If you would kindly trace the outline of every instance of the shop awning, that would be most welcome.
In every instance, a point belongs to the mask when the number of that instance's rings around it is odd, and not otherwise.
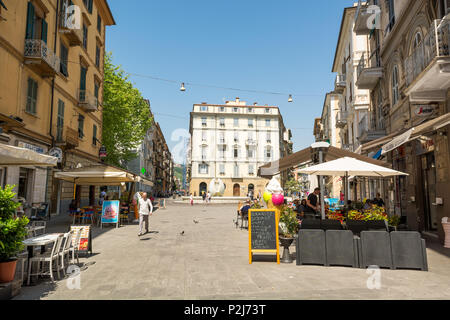
[[[313,162],[319,159],[314,159],[316,151],[311,146],[305,149],[278,160],[264,165],[259,168],[258,173],[259,176],[269,178],[291,168],[295,168],[307,163]],[[323,163],[345,157],[351,157],[376,165],[387,167],[391,166],[385,162],[384,162],[349,151],[331,146],[329,146],[324,153]]]
[[[43,166],[52,167],[57,165],[58,159],[55,157],[44,155],[28,149],[2,144],[0,144],[0,166]]]
[[[152,181],[145,179],[141,177],[138,177],[139,182],[145,185],[152,187],[154,186],[154,183]]]
[[[408,142],[416,139],[423,135],[437,130],[450,124],[450,113],[448,113],[439,117],[425,122],[413,128],[405,130],[398,131],[389,135],[362,145],[362,153],[376,148],[382,147],[383,151],[383,154],[388,152]]]
[[[120,185],[127,182],[139,182],[140,177],[134,174],[124,170],[110,166],[100,165],[96,166],[86,167],[64,172],[55,172],[55,178],[80,185]]]

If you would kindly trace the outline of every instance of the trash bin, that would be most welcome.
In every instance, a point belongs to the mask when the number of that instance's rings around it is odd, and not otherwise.
[[[445,238],[444,247],[446,248],[450,248],[450,223],[448,219],[449,219],[448,217],[444,217],[442,220],[442,223],[445,234]]]

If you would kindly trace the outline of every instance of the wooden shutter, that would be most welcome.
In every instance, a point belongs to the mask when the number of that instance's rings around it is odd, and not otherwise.
[[[92,13],[93,9],[93,0],[89,0],[88,3],[88,9],[89,13],[93,14]]]
[[[30,2],[28,2],[27,15],[26,37],[26,39],[32,39],[34,38],[35,16],[35,10],[33,4]]]
[[[27,101],[26,106],[26,111],[28,112],[32,112],[32,106],[31,108],[32,103],[33,87],[33,81],[30,77],[28,80]]]
[[[81,68],[80,83],[80,90],[86,90],[86,80],[87,70],[86,68],[82,66]]]
[[[58,104],[57,125],[57,139],[58,141],[62,141],[63,136],[64,120],[64,113],[65,105],[63,101],[59,99]]]
[[[41,41],[42,39],[47,45],[47,40],[48,26],[47,22],[43,19],[42,22]]]

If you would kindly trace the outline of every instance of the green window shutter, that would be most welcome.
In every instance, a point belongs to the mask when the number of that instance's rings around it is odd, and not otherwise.
[[[86,90],[86,81],[87,69],[85,67],[81,67],[80,85],[80,90]]]
[[[43,40],[47,45],[47,40],[48,26],[47,22],[43,19],[42,21],[42,25],[41,40]]]
[[[88,5],[88,10],[90,14],[92,14],[93,8],[93,0],[89,0]]]
[[[57,139],[58,141],[62,141],[63,136],[64,120],[64,113],[65,105],[63,101],[59,99],[58,103],[58,107],[57,124]]]
[[[34,38],[35,20],[35,10],[33,4],[30,2],[28,2],[27,15],[27,20],[26,35],[26,39],[32,39]]]
[[[29,77],[28,82],[27,97],[26,110],[27,112],[31,112],[31,107],[33,91],[33,85],[31,77],[30,79]]]
[[[37,98],[38,84],[37,82],[33,80],[33,105],[32,103],[33,107],[32,111],[35,115],[36,114]]]

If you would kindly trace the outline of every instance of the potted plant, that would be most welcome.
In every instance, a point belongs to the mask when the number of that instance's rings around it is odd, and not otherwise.
[[[280,243],[284,248],[283,254],[281,262],[286,263],[292,263],[292,260],[290,256],[289,249],[290,246],[294,240],[294,235],[297,234],[299,225],[296,214],[293,209],[286,205],[281,206],[280,218],[279,219],[280,235],[279,237]]]
[[[17,259],[15,258],[16,254],[23,250],[24,246],[22,242],[25,238],[27,234],[26,226],[29,222],[28,218],[25,216],[19,218],[15,216],[16,209],[21,205],[12,200],[15,196],[13,190],[15,186],[11,186],[7,185],[4,189],[0,188],[0,283],[10,282],[14,280]]]

